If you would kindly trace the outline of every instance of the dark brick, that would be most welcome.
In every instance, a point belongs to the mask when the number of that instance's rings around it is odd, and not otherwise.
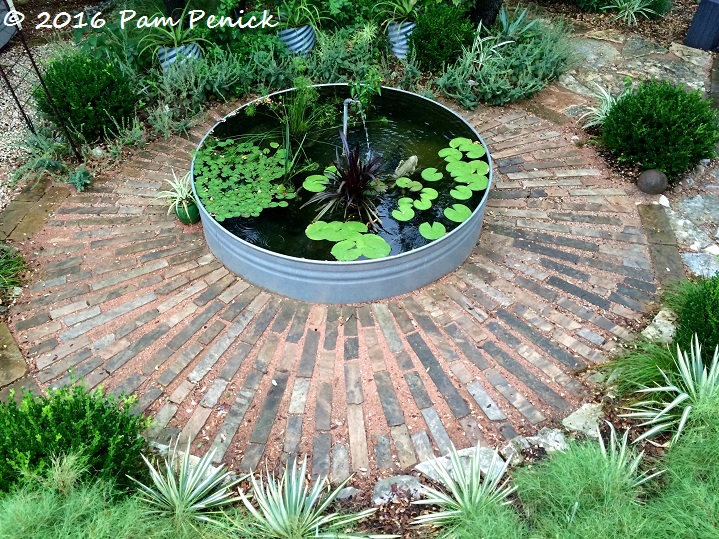
[[[331,429],[331,411],[333,391],[333,385],[328,382],[320,382],[317,391],[315,422],[315,429],[319,431],[327,431]]]
[[[483,356],[479,352],[477,347],[466,339],[464,334],[460,328],[453,322],[445,327],[447,334],[451,336],[454,343],[464,355],[468,359],[474,363],[479,369],[484,370],[488,368],[489,364]]]
[[[144,376],[138,373],[132,373],[129,377],[120,384],[113,389],[111,393],[116,396],[123,394],[127,395],[131,394],[143,383],[147,380],[147,376]]]
[[[168,347],[174,350],[178,350],[182,346],[197,333],[201,330],[201,328],[211,320],[215,314],[219,312],[225,305],[220,301],[214,301],[193,319],[178,333],[167,343]]]
[[[166,387],[188,366],[203,349],[202,346],[193,343],[183,348],[179,356],[160,376],[157,380],[159,384]]]
[[[164,392],[158,388],[152,387],[142,392],[132,410],[132,414],[140,415],[144,413],[147,408],[161,396]]]
[[[586,282],[590,279],[588,274],[575,268],[570,267],[547,258],[542,258],[539,263],[546,268],[563,274],[569,277]]]
[[[74,366],[92,356],[92,352],[88,349],[82,349],[56,362],[49,365],[45,368],[39,371],[36,375],[37,380],[43,384],[64,374]]]
[[[555,276],[550,276],[546,282],[550,285],[554,286],[566,292],[606,310],[611,309],[611,302],[591,292]]]
[[[228,275],[213,284],[209,287],[196,298],[195,297],[194,303],[199,306],[205,305],[210,301],[214,299],[227,289],[230,285],[234,283],[237,279],[235,275]]]
[[[243,383],[243,387],[249,389],[253,390],[257,390],[265,373],[260,372],[255,369],[250,369]]]
[[[553,258],[577,264],[579,261],[579,256],[559,250],[537,242],[518,239],[514,241],[514,248],[527,250]]]
[[[32,357],[38,355],[48,352],[52,350],[59,345],[59,341],[55,338],[51,338],[47,340],[37,344],[33,346],[28,349],[28,355]]]
[[[369,305],[364,305],[358,309],[359,320],[362,327],[370,327],[374,326],[374,320]]]
[[[541,380],[531,373],[517,361],[491,341],[487,341],[482,346],[483,350],[507,371],[528,387],[546,403],[560,411],[565,411],[570,409],[571,405],[553,390],[544,384]]]
[[[356,310],[353,306],[346,305],[341,309],[341,314],[343,321],[343,332],[345,337],[354,337],[358,336],[358,332],[357,315]]]
[[[303,336],[311,305],[307,303],[301,303],[298,307],[286,338],[286,341],[292,343],[297,343]]]
[[[277,297],[272,297],[272,298],[263,309],[255,318],[249,327],[245,331],[242,340],[251,344],[255,344],[264,333],[277,313],[277,309],[281,300]]]
[[[469,407],[450,380],[433,354],[419,334],[413,333],[407,337],[408,342],[440,392],[443,396],[453,413],[458,418],[464,417],[470,413]]]
[[[653,283],[629,277],[627,277],[623,280],[625,284],[633,288],[652,294],[656,293],[656,287]],[[652,295],[647,298],[651,299]]]
[[[280,333],[284,332],[295,313],[298,303],[295,301],[289,299],[285,299],[282,304],[273,324],[271,330],[276,333]]]
[[[305,339],[296,375],[303,378],[311,378],[313,373],[318,352],[320,333],[313,330],[308,330]]]
[[[240,464],[240,469],[245,472],[253,472],[257,467],[261,458],[265,448],[265,444],[258,444],[250,443],[245,447],[243,459]]]
[[[17,322],[14,328],[18,331],[24,331],[31,328],[36,327],[45,323],[49,322],[51,319],[48,313],[38,313],[33,316]]]
[[[406,334],[416,330],[409,316],[405,310],[396,302],[388,302],[388,307],[401,331]]]
[[[180,276],[167,282],[163,285],[155,290],[157,295],[166,295],[181,287],[185,286],[189,281],[186,276]]]
[[[612,292],[608,298],[613,302],[622,305],[631,309],[638,312],[642,312],[644,309],[644,305],[641,303],[616,293],[617,292]]]
[[[407,298],[404,302],[406,308],[412,315],[418,326],[429,336],[430,336],[442,339],[444,336],[431,319],[417,302],[411,298]]]
[[[382,407],[388,424],[390,427],[404,424],[404,416],[395,392],[390,375],[385,371],[374,373],[374,378]]]
[[[489,199],[523,199],[529,197],[529,192],[525,190],[509,190],[503,189],[501,190],[494,190],[490,192]],[[506,235],[503,233],[506,229],[501,232],[497,232],[503,235]]]
[[[225,323],[219,320],[215,320],[206,330],[202,332],[198,338],[198,343],[205,345],[209,344],[218,334],[226,328]]]
[[[114,332],[117,339],[120,339],[146,324],[156,319],[159,315],[159,311],[156,309],[150,309],[134,319],[121,326]]]
[[[404,375],[406,382],[407,383],[413,398],[418,408],[423,409],[432,406],[432,402],[420,377],[415,370]]]
[[[275,371],[273,378],[277,385],[270,385],[261,409],[251,435],[250,442],[256,444],[265,444],[268,439],[275,420],[278,409],[287,385],[289,372]]]
[[[587,365],[582,361],[576,358],[557,345],[530,326],[503,309],[497,311],[497,317],[517,332],[525,337],[532,343],[546,353],[550,355],[560,362],[574,370],[578,370],[583,368]]]
[[[340,315],[340,311],[339,307],[329,306],[327,313],[325,327],[325,331],[324,350],[335,350],[338,333],[338,322]]]
[[[486,324],[486,328],[496,336],[500,340],[511,348],[515,348],[522,344],[522,341],[518,339],[504,328],[504,327],[494,321],[491,321]]]
[[[167,259],[170,266],[178,265],[195,260],[206,254],[207,250],[203,247],[186,251],[186,252],[174,255]]]
[[[292,415],[287,417],[287,424],[285,434],[284,450],[286,453],[293,454],[299,453],[302,431],[302,416]]]
[[[330,433],[317,433],[314,438],[312,458],[312,466],[311,477],[313,480],[320,477],[328,477],[330,472],[330,454],[332,437]]]
[[[384,434],[376,434],[372,436],[372,440],[376,463],[377,467],[382,470],[391,469],[392,467],[392,460],[390,440],[388,435]]]
[[[589,215],[581,214],[574,212],[568,213],[553,212],[549,214],[550,218],[558,221],[562,221],[586,223],[600,225],[606,225],[621,226],[622,222],[620,218],[597,215]]]
[[[344,344],[344,359],[348,360],[359,359],[359,343],[357,337],[350,337],[345,339]]]
[[[509,422],[503,422],[496,425],[498,429],[505,440],[509,441],[515,438],[519,435]]]
[[[228,381],[232,379],[253,347],[248,344],[240,341],[235,351],[231,357],[224,366],[218,375],[221,378]]]
[[[124,365],[142,351],[151,346],[171,329],[164,324],[159,324],[154,328],[139,339],[135,341],[129,346],[114,356],[106,363],[105,368],[111,374]]]
[[[145,251],[174,244],[176,240],[175,236],[170,236],[147,241],[143,241],[134,243],[120,248],[115,251],[115,255],[117,256],[136,253],[138,252]]]
[[[640,279],[645,278],[649,271],[633,268],[619,264],[614,264],[605,260],[582,257],[579,261],[580,266],[584,265],[605,271],[606,272]]]
[[[142,370],[143,373],[149,375],[153,373],[170,357],[171,357],[174,351],[166,347],[164,347],[159,350],[143,365]]]
[[[230,322],[234,320],[255,298],[259,294],[260,290],[254,286],[250,286],[237,297],[225,310],[220,316],[221,319]]]

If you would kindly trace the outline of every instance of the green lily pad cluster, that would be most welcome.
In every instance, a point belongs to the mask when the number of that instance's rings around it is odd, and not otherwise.
[[[196,191],[202,203],[218,222],[235,217],[257,217],[264,209],[274,207],[287,207],[288,201],[296,196],[293,187],[279,181],[285,176],[285,150],[275,142],[264,148],[250,142],[239,142],[233,139],[220,140],[209,138],[196,156],[194,168]]]
[[[391,251],[391,246],[379,235],[368,233],[368,228],[364,223],[352,221],[345,222],[337,221],[328,222],[316,221],[308,226],[305,232],[308,238],[315,240],[324,240],[336,242],[331,251],[332,255],[338,260],[343,261],[357,260],[361,256],[371,259],[387,257]]]

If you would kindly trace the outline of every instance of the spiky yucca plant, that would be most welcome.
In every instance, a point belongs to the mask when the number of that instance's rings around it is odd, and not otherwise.
[[[380,220],[372,197],[383,190],[383,185],[378,176],[381,163],[379,156],[371,156],[365,161],[360,155],[360,147],[359,143],[350,149],[347,138],[341,128],[339,134],[342,142],[343,152],[341,156],[337,150],[335,165],[325,172],[330,181],[328,188],[324,191],[317,193],[307,201],[303,207],[310,204],[320,204],[320,209],[314,221],[319,220],[326,214],[339,209],[343,210],[345,219],[351,214],[356,214],[371,225]]]
[[[232,496],[232,490],[243,478],[231,479],[231,473],[223,470],[224,466],[212,467],[213,450],[207,453],[193,467],[191,460],[189,440],[187,447],[181,458],[178,457],[177,441],[174,447],[170,447],[169,454],[165,461],[164,471],[157,470],[143,454],[142,458],[149,468],[154,486],[148,486],[132,478],[139,487],[139,495],[154,508],[149,512],[173,517],[179,522],[189,519],[218,523],[211,516],[223,513],[220,509],[240,499]]]
[[[239,494],[242,501],[254,519],[254,523],[263,538],[272,539],[308,539],[312,538],[343,539],[394,537],[393,536],[368,535],[344,531],[348,526],[363,519],[376,510],[368,509],[352,514],[325,513],[340,492],[350,480],[351,475],[330,492],[328,478],[318,478],[311,488],[306,479],[307,457],[301,463],[289,464],[279,480],[268,472],[266,476],[258,479],[252,476],[252,496],[257,506],[253,505],[248,496],[240,490]]]
[[[615,428],[611,423],[607,422],[610,429],[610,434],[608,447],[601,435],[599,437],[600,446],[602,454],[610,465],[610,469],[618,476],[623,476],[628,479],[634,489],[635,488],[664,472],[660,471],[651,474],[644,472],[639,473],[639,467],[645,452],[643,451],[636,453],[630,448],[628,440],[629,430],[626,430],[621,439],[618,438]]]
[[[430,487],[422,486],[428,497],[411,503],[420,504],[437,505],[441,507],[441,511],[417,517],[412,523],[427,526],[451,526],[460,518],[474,513],[478,509],[489,504],[505,504],[512,503],[506,499],[514,492],[515,488],[508,485],[509,479],[503,481],[509,462],[503,462],[496,450],[486,474],[482,474],[480,464],[480,448],[478,444],[469,460],[469,467],[465,468],[457,451],[453,446],[449,454],[452,470],[448,471],[442,466],[431,460],[432,469],[437,473],[449,492],[443,492]]]
[[[641,389],[638,393],[655,395],[655,399],[642,401],[629,408],[630,412],[621,416],[643,420],[640,426],[646,426],[650,428],[637,438],[636,442],[673,430],[672,444],[680,437],[694,407],[715,404],[719,399],[719,347],[716,348],[710,366],[706,366],[702,358],[701,349],[697,335],[695,335],[688,355],[677,346],[677,375],[672,379],[663,371],[659,370],[667,385]]]

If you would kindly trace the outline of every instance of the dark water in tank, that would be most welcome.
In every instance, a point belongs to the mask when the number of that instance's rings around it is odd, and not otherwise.
[[[397,206],[397,200],[405,195],[418,200],[419,194],[393,187],[374,200],[382,222],[377,231],[392,247],[390,255],[395,255],[426,245],[429,241],[420,235],[418,228],[421,223],[442,222],[448,232],[460,225],[444,218],[443,209],[457,203],[464,204],[474,211],[484,195],[484,191],[477,191],[470,200],[455,200],[448,193],[456,184],[444,168],[446,162],[436,154],[455,137],[477,138],[467,126],[448,111],[423,99],[383,88],[382,95],[374,98],[372,109],[366,113],[366,123],[372,155],[380,155],[382,159],[381,177],[389,186],[394,184],[392,176],[399,162],[413,155],[418,156],[418,167],[410,178],[438,191],[439,196],[428,210],[415,210],[415,218],[401,223],[390,215]],[[287,208],[270,208],[263,210],[259,217],[227,219],[219,224],[234,235],[257,246],[293,257],[321,260],[335,260],[330,251],[334,243],[327,241],[313,241],[306,237],[305,230],[319,210],[316,204],[300,208],[314,194],[297,188],[297,198],[290,200]],[[318,174],[335,161],[337,149],[342,154],[341,142],[338,131],[342,124],[342,101],[350,95],[347,86],[320,88],[321,100],[327,100],[336,105],[336,120],[332,126],[309,134],[303,148],[308,158],[319,165],[317,170],[298,175],[293,181],[298,188],[309,174]],[[270,131],[278,132],[277,141],[281,141],[277,120],[272,121],[266,116],[257,113],[250,117],[241,112],[216,127],[212,134],[220,139]],[[350,147],[360,143],[363,158],[368,155],[365,131],[359,116],[354,114],[347,130]],[[434,182],[422,181],[421,170],[432,166],[444,173],[444,179]],[[343,220],[343,212],[324,216],[323,221]]]

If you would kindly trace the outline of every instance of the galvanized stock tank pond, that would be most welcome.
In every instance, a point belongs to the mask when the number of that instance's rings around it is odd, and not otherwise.
[[[405,91],[385,87],[364,106],[351,98],[348,85],[320,85],[282,91],[247,103],[216,124],[201,141],[192,163],[193,187],[199,205],[205,236],[212,253],[229,269],[250,283],[292,298],[319,303],[349,303],[375,300],[410,292],[446,275],[465,261],[478,241],[492,178],[491,159],[479,134],[460,116],[437,102]]]

